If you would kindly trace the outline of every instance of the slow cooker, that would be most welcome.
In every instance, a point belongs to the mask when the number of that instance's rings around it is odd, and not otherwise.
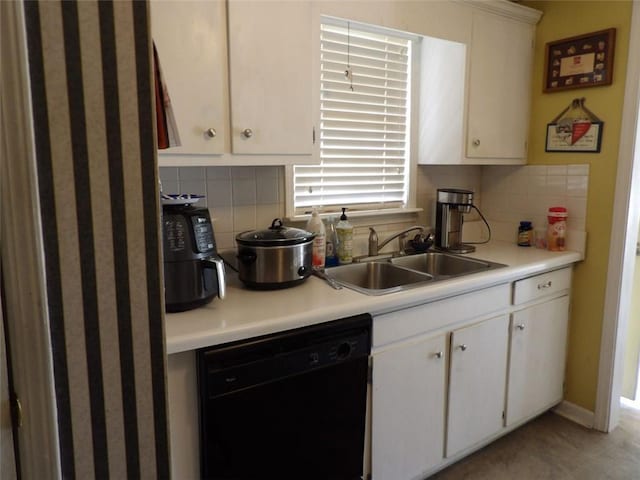
[[[281,219],[275,218],[269,228],[262,230],[255,230],[239,233],[236,237],[236,242],[238,246],[238,271],[240,280],[250,288],[261,289],[275,289],[291,287],[303,282],[312,274],[312,247],[315,234],[301,229],[284,226]]]

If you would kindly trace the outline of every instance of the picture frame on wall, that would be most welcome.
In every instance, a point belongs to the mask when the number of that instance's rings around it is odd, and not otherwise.
[[[561,152],[584,153],[599,153],[601,150],[602,134],[604,122],[584,122],[583,126],[582,124],[577,126],[585,131],[576,135],[576,127],[572,129],[566,125],[548,124],[547,129],[545,152]]]
[[[599,153],[601,149],[602,135],[604,124],[599,117],[585,106],[586,98],[576,98],[547,125],[545,152],[549,152]]]
[[[608,85],[612,83],[616,31],[615,27],[608,29],[546,43],[545,55],[543,92],[548,93],[564,90]]]

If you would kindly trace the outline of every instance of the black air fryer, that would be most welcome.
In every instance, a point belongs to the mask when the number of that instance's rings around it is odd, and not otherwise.
[[[186,205],[163,205],[163,238],[164,256],[165,302],[167,312],[179,312],[199,307],[211,301],[215,295],[222,299],[225,294],[225,275],[223,261],[217,254],[212,223],[207,209]]]

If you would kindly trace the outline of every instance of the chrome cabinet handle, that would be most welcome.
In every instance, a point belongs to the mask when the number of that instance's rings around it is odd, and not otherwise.
[[[462,351],[466,351],[468,347],[466,344],[461,344],[456,347]]]
[[[215,138],[217,134],[217,132],[214,128],[210,128],[206,130],[205,133],[209,138]]]
[[[525,329],[525,325],[523,324],[518,324],[517,326],[516,324],[516,329],[521,330],[521,331]]]
[[[542,290],[548,288],[552,286],[552,281],[550,280],[545,283],[539,284],[538,283],[537,288],[538,290]]]
[[[479,139],[475,138],[477,139],[473,139],[472,144],[476,147],[480,146],[481,142],[480,139]]]
[[[443,358],[443,352],[441,351],[434,353],[433,356],[434,357],[437,359],[439,359]]]
[[[246,138],[251,138],[253,134],[253,133],[252,129],[248,128],[245,128],[241,133],[242,136]]]

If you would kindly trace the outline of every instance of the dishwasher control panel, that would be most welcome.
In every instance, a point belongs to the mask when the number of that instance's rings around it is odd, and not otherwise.
[[[207,395],[211,397],[227,394],[236,390],[277,381],[316,369],[325,368],[368,356],[371,348],[371,316],[364,315],[280,333],[255,339],[204,349],[198,351],[199,374],[203,380],[201,384],[207,386]]]

